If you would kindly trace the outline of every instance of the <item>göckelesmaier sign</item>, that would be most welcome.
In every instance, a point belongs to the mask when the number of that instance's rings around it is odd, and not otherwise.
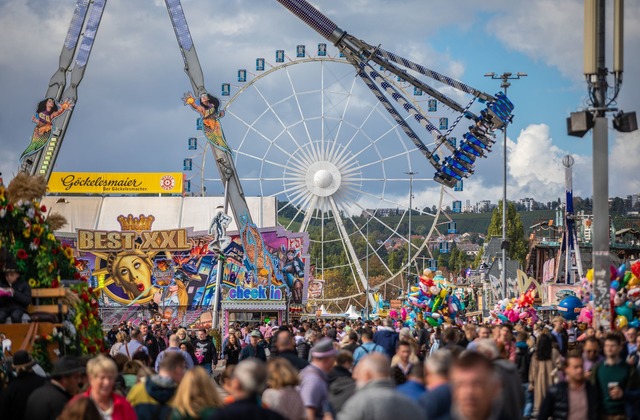
[[[48,192],[71,194],[75,193],[90,194],[103,194],[107,193],[124,194],[138,194],[142,193],[159,194],[183,194],[183,175],[179,172],[135,173],[120,173],[112,172],[102,173],[80,172],[53,172],[48,183]]]

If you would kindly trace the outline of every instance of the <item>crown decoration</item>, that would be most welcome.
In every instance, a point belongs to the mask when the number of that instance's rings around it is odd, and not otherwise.
[[[139,232],[151,230],[152,225],[156,218],[152,215],[146,216],[140,213],[139,217],[134,217],[131,213],[127,216],[120,215],[116,218],[119,223],[122,231],[132,231]]]

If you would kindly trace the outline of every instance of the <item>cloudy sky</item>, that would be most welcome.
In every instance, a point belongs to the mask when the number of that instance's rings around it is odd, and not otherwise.
[[[570,152],[576,160],[574,179],[576,195],[591,196],[591,134],[581,139],[566,136],[566,118],[570,112],[586,106],[586,89],[582,74],[583,1],[579,0],[540,0],[513,2],[504,0],[466,1],[403,0],[392,3],[384,0],[316,0],[312,3],[348,33],[490,93],[499,91],[499,82],[483,77],[486,72],[526,72],[528,77],[514,82],[508,93],[515,104],[515,119],[508,132],[509,197],[531,197],[545,202],[564,194],[561,158]],[[163,0],[109,0],[86,72],[79,89],[79,99],[55,169],[59,171],[182,171],[182,158],[187,156],[186,139],[194,134],[194,113],[181,105],[180,98],[190,87]],[[0,87],[4,96],[0,104],[0,170],[6,180],[14,175],[33,128],[31,116],[47,89],[49,79],[57,68],[59,56],[76,1],[72,0],[0,0],[0,25],[3,29],[3,41],[0,45]],[[183,6],[202,65],[208,90],[218,95],[221,83],[234,80],[238,68],[250,68],[256,57],[272,57],[276,49],[284,49],[290,57],[299,43],[312,50],[323,39],[274,0],[183,0]],[[622,135],[610,129],[610,196],[640,193],[640,133]],[[620,109],[640,111],[640,2],[627,1],[625,13],[625,63],[624,84],[617,102]],[[446,200],[500,199],[502,192],[502,146],[497,143],[489,158],[478,163],[476,172],[465,184],[465,191],[448,194]],[[417,205],[435,205],[435,183],[421,180],[414,183]],[[392,201],[405,202],[408,186],[403,184],[385,190]],[[429,179],[433,172],[428,163],[412,156],[411,167]],[[225,129],[228,137],[238,119],[229,118]],[[260,99],[244,98],[249,104]],[[236,139],[228,140],[235,147]]]

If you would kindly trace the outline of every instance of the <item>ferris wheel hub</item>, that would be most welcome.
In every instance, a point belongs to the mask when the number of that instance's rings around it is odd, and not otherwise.
[[[339,168],[334,163],[327,161],[317,161],[310,165],[307,171],[305,179],[307,186],[310,192],[320,197],[327,197],[332,195],[340,188],[342,177]]]

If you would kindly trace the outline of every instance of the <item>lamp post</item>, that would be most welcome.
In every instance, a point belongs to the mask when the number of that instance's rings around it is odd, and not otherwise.
[[[366,304],[365,313],[366,320],[370,319],[369,318],[369,292],[370,294],[369,287],[369,224],[371,219],[371,215],[367,210],[366,238],[365,242],[366,250],[366,276],[365,274],[366,282],[366,296],[365,300]]]
[[[502,258],[502,267],[501,280],[503,287],[503,298],[507,297],[506,261],[506,253],[508,246],[506,234],[507,216],[507,130],[508,124],[504,126],[503,132],[504,136],[503,141],[503,186],[502,209],[502,242],[501,246]],[[527,74],[519,72],[514,76],[511,72],[505,72],[500,75],[493,72],[485,74],[485,77],[489,77],[494,80],[501,80],[501,86],[506,97],[508,88],[511,84],[510,80],[517,80],[527,76]]]
[[[411,269],[411,241],[412,219],[412,201],[413,195],[412,190],[413,180],[413,176],[419,173],[414,171],[409,171],[404,173],[410,176],[409,206],[408,231],[408,248],[407,281],[407,298],[411,290],[411,283],[410,279]]]

